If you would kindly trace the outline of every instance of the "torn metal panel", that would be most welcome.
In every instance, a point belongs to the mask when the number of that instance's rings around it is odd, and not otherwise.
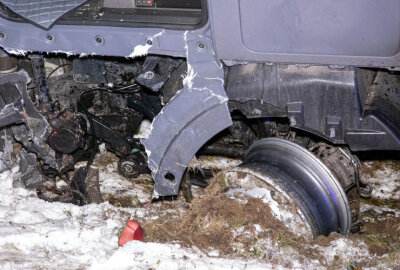
[[[36,155],[33,153],[29,153],[24,149],[22,149],[20,156],[19,168],[19,172],[15,176],[15,180],[13,184],[15,186],[22,187],[33,188],[44,182],[45,180],[44,176],[40,173],[40,167]]]
[[[14,118],[19,123],[23,121],[24,125],[16,125],[11,127],[15,140],[21,143],[31,152],[35,153],[46,164],[55,169],[57,168],[54,156],[54,153],[45,142],[49,134],[49,124],[44,116],[41,115],[36,109],[27,92],[26,86],[30,79],[28,75],[25,71],[20,71],[15,73],[5,74],[0,77],[0,95],[3,103],[10,104],[15,112],[19,112],[19,113],[23,120],[19,117]],[[6,107],[11,107],[8,105],[0,112],[6,116],[7,111]]]
[[[164,108],[154,120],[152,126],[152,131],[148,139],[142,139],[142,143],[146,148],[148,156],[148,163],[155,181],[154,196],[176,195],[179,190],[181,179],[188,164],[198,150],[213,136],[233,124],[227,105],[228,99],[225,92],[223,81],[223,67],[220,61],[215,56],[211,40],[205,37],[201,37],[192,33],[185,32],[182,38],[185,42],[188,71],[184,81],[184,87]]]
[[[7,104],[0,112],[0,128],[3,128],[11,124],[19,124],[24,123],[24,119],[20,113],[14,106],[13,104]]]
[[[55,21],[68,12],[74,9],[88,1],[89,0],[1,0],[0,2],[5,5],[14,12],[24,18],[42,27],[47,29],[51,27]]]
[[[0,32],[4,34],[4,38],[0,38],[0,46],[4,48],[9,54],[25,56],[29,52],[63,53],[68,56],[73,55],[79,55],[83,56],[90,55],[117,56],[132,58],[143,56],[149,54],[154,54],[178,57],[185,57],[184,40],[181,38],[183,31],[168,30],[157,28],[131,28],[96,26],[62,25],[56,25],[48,32],[33,25],[14,22],[6,20],[0,17]],[[53,36],[51,42],[47,39],[49,35]],[[101,36],[101,44],[97,41]],[[204,33],[203,28],[198,32]]]
[[[2,172],[11,168],[12,168],[13,164],[13,156],[14,158],[13,148],[12,141],[13,143],[12,136],[10,130],[5,129],[1,129],[0,132],[0,172]]]

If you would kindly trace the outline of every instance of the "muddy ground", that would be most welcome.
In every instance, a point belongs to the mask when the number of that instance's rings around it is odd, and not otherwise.
[[[228,198],[224,193],[225,186],[223,177],[215,176],[207,189],[193,187],[194,200],[186,203],[183,195],[165,200],[153,201],[143,199],[152,192],[152,179],[143,175],[137,179],[129,179],[132,185],[141,190],[140,196],[119,192],[105,195],[106,200],[115,206],[154,208],[148,215],[138,219],[146,231],[145,242],[178,243],[183,246],[199,250],[205,257],[240,258],[244,260],[254,259],[287,268],[305,268],[309,265],[331,269],[353,269],[384,268],[400,269],[400,161],[363,161],[363,178],[372,185],[374,192],[371,198],[361,200],[361,218],[362,222],[360,232],[346,236],[334,233],[326,237],[321,235],[316,239],[309,239],[290,233],[281,222],[273,217],[268,206],[259,199],[250,199],[244,204],[232,198]],[[210,163],[210,158],[205,157],[199,162]],[[223,167],[229,167],[229,162],[222,161]],[[233,165],[237,161],[231,161]],[[217,175],[218,170],[214,168]]]

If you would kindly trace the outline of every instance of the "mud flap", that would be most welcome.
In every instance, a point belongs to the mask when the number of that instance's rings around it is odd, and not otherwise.
[[[187,75],[184,79],[184,87],[164,108],[152,123],[152,131],[148,139],[141,140],[145,147],[148,157],[148,164],[155,182],[154,197],[178,194],[181,179],[188,164],[198,150],[212,137],[232,124],[231,117],[227,105],[228,99],[225,92],[223,67],[221,63],[215,56],[211,40],[203,37],[201,42],[197,41],[195,36],[186,32],[184,36],[186,44],[187,63],[188,67]]]

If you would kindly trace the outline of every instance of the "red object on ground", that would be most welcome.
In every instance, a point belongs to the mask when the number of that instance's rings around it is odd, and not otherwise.
[[[127,224],[120,237],[118,243],[119,246],[122,246],[128,242],[134,240],[142,241],[143,239],[143,230],[137,221],[129,221]]]

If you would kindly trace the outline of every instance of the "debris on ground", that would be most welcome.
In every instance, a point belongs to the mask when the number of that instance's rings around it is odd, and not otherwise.
[[[122,246],[129,242],[134,240],[141,241],[143,240],[144,233],[142,228],[138,222],[134,221],[129,221],[127,224],[120,237],[118,243],[119,246]]]
[[[205,189],[192,186],[194,200],[188,204],[182,196],[156,201],[151,200],[153,182],[148,174],[134,179],[118,176],[118,162],[114,155],[103,150],[93,163],[99,170],[100,191],[105,202],[80,206],[67,203],[47,202],[38,198],[35,192],[13,186],[13,175],[18,172],[18,168],[0,173],[0,269],[185,269],[268,269],[272,268],[323,269],[396,269],[400,261],[400,200],[377,196],[388,191],[396,193],[387,179],[399,179],[400,172],[395,170],[391,162],[383,162],[374,176],[365,173],[366,181],[379,183],[382,191],[372,193],[372,197],[361,202],[362,227],[360,232],[347,237],[337,234],[310,239],[302,238],[288,231],[280,221],[274,218],[269,208],[259,199],[248,199],[246,203],[225,195],[224,182],[217,178]],[[134,220],[141,224],[147,236],[143,241],[130,241],[119,248],[118,243],[119,238],[129,220]],[[202,158],[198,158],[202,168],[206,169]],[[213,170],[218,171],[218,166],[215,161]]]

